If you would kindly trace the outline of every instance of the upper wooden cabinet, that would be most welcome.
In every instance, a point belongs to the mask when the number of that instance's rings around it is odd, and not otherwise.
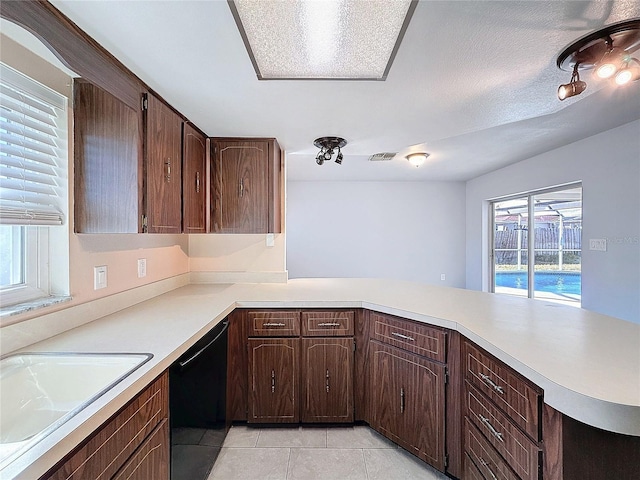
[[[182,233],[182,118],[166,105],[152,94],[146,94],[145,124],[146,192],[147,227],[149,233]]]
[[[211,189],[212,200],[211,231],[215,233],[281,233],[281,151],[276,139],[250,138],[213,138],[211,145],[212,150]]]
[[[184,123],[183,136],[183,184],[182,188],[183,204],[183,233],[206,233],[206,137],[202,134],[189,123]]]
[[[140,108],[135,109],[93,84],[78,79],[74,83],[74,196],[75,232],[80,233],[136,233],[142,230],[143,196],[140,187],[142,183],[142,117]]]

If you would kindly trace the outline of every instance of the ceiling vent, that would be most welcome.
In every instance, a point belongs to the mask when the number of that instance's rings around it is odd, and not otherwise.
[[[387,152],[383,152],[385,153],[377,153],[370,156],[368,160],[371,161],[387,161],[391,160],[396,156],[397,152],[393,153]]]

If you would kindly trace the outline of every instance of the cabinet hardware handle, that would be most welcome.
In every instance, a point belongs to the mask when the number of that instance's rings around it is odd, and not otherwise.
[[[329,371],[327,368],[326,373],[326,392],[329,393],[330,389],[329,380],[330,378]]]
[[[481,415],[477,415],[480,419],[487,427],[491,432],[499,441],[504,442],[502,433],[497,431],[491,424],[488,418],[485,417]]]
[[[502,395],[504,394],[504,391],[502,387],[493,382],[489,376],[485,374],[479,373],[480,376],[483,381],[490,386],[497,392]]]
[[[491,469],[490,466],[489,462],[487,462],[482,458],[480,457],[479,459],[481,464],[487,469],[492,478],[492,480],[498,480],[498,479]]]
[[[274,393],[275,391],[275,372],[272,368],[271,375],[271,393]]]
[[[171,161],[168,157],[165,163],[166,170],[165,179],[167,183],[170,183],[171,177]]]
[[[336,327],[341,325],[340,323],[328,322],[326,323],[320,323],[316,326],[321,327]]]
[[[196,186],[195,191],[196,189],[196,193],[200,193],[200,172],[196,172],[196,183],[195,181]]]
[[[400,412],[403,413],[404,413],[405,407],[405,394],[404,389],[405,388],[401,387],[400,392]]]
[[[396,332],[392,332],[391,335],[404,339],[404,340],[415,341],[415,339],[409,336],[404,335]]]
[[[239,196],[242,197],[243,197],[244,191],[244,187],[243,180],[241,177],[239,188],[240,188],[239,192]]]
[[[268,323],[263,323],[263,327],[283,327],[287,325],[285,323],[281,323],[267,322]]]

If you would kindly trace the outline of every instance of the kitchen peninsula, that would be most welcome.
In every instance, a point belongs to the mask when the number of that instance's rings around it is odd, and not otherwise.
[[[598,429],[621,434],[633,441],[640,436],[640,326],[631,323],[583,310],[547,302],[401,281],[366,279],[299,279],[280,284],[189,284],[133,305],[120,305],[121,310],[22,349],[31,352],[134,352],[153,353],[153,358],[78,414],[31,448],[4,469],[2,478],[38,478],[49,470],[163,372],[183,353],[210,329],[238,308],[261,309],[362,309],[403,318],[457,332],[543,390],[545,405],[569,418]],[[20,324],[3,328],[3,355],[12,338],[20,335]],[[69,318],[87,310],[81,305],[63,311]],[[28,321],[46,325],[47,319],[59,312]]]

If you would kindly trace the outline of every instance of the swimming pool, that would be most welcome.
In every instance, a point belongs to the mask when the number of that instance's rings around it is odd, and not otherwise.
[[[570,294],[573,295],[581,295],[581,272],[535,272],[535,291],[542,292],[548,292],[560,295]],[[527,290],[528,286],[528,277],[526,271],[514,271],[512,272],[496,272],[495,279],[496,287],[506,287]]]

